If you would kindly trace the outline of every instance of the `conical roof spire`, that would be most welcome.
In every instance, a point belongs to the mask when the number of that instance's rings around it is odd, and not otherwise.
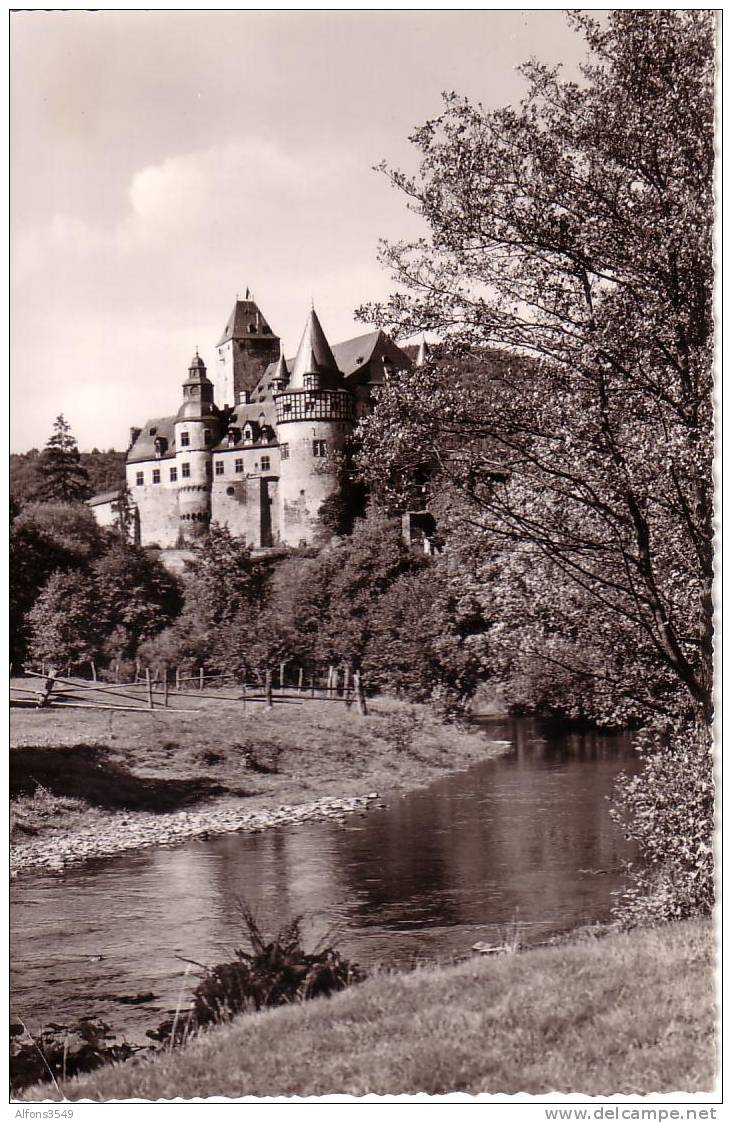
[[[288,383],[290,376],[284,354],[284,350],[280,346],[280,354],[274,374],[274,378],[284,386]]]
[[[309,312],[305,327],[294,362],[290,383],[290,388],[304,388],[304,375],[315,373],[338,372],[337,364],[316,313],[313,307]]]
[[[419,368],[425,365],[430,352],[430,348],[426,341],[423,333],[418,349],[417,355],[415,361],[415,366]]]

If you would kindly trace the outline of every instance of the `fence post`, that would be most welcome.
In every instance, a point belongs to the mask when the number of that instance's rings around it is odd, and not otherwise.
[[[90,664],[92,676],[92,680],[96,683],[97,679],[97,674],[95,662],[92,660],[90,660]]]
[[[56,673],[57,673],[55,668],[51,667],[49,669],[47,678],[42,687],[42,694],[37,704],[39,708],[47,706],[49,704],[50,696],[54,686]]]
[[[354,670],[354,686],[356,697],[358,712],[364,716],[368,714],[360,670]]]
[[[154,707],[151,676],[149,667],[145,667],[145,676],[147,688],[148,700],[148,706],[151,711]]]
[[[168,670],[167,665],[164,670],[163,685],[163,704],[164,708],[168,708],[168,693],[169,689],[168,684]]]
[[[247,693],[246,680],[242,684],[242,707],[243,715],[246,716],[247,708]]]
[[[180,683],[181,679],[180,672],[180,667],[176,665],[175,678],[175,687],[176,691],[180,691]]]
[[[272,673],[270,669],[267,669],[265,676],[265,688],[266,708],[271,710],[273,708],[272,693]]]
[[[119,659],[116,659],[114,665],[114,680],[117,685],[119,682],[119,675],[120,663]]]
[[[204,673],[204,669],[202,666],[199,671],[199,690],[202,692],[204,689],[204,680],[205,682]]]
[[[285,686],[284,685],[284,677],[285,671],[286,661],[282,661],[284,662],[280,662],[279,668],[280,690],[281,693],[284,693]]]
[[[347,664],[344,667],[344,685],[343,690],[345,705],[347,709],[350,709],[352,704],[351,693],[350,668]]]
[[[300,667],[298,673],[298,693],[301,694],[303,693],[303,669],[304,668]]]

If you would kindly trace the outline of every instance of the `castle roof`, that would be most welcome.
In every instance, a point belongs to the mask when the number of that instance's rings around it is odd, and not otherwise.
[[[287,390],[305,389],[304,375],[314,373],[331,376],[329,380],[339,384],[342,379],[334,356],[316,313],[313,307],[309,313],[294,362]]]
[[[255,301],[248,296],[243,300],[237,299],[221,336],[216,346],[220,347],[230,339],[240,339],[256,337],[277,338],[272,331]]]
[[[346,377],[369,362],[380,340],[385,336],[381,329],[352,338],[333,346],[333,352],[339,368]]]
[[[108,503],[115,501],[119,496],[122,488],[117,488],[115,489],[96,494],[85,501],[87,505],[91,507]]]
[[[167,449],[161,458],[166,458],[174,455],[175,445],[175,429],[176,416],[157,418],[148,420],[128,452],[127,463],[156,459],[156,439],[161,438],[167,441]]]

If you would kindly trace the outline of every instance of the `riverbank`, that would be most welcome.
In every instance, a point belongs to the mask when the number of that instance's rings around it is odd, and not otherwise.
[[[504,956],[476,959],[455,966],[423,968],[410,973],[381,975],[331,998],[244,1016],[199,1038],[184,1049],[101,1069],[63,1084],[60,1093],[48,1084],[24,1091],[23,1100],[148,1100],[201,1097],[363,1095],[478,1093],[578,1093],[595,1096],[711,1092],[715,1082],[714,933],[710,921],[690,921],[653,929],[642,929]]]
[[[245,716],[235,704],[219,702],[211,691],[199,700],[200,712],[116,712],[78,709],[12,711],[10,765],[12,874],[37,868],[58,871],[72,863],[145,846],[178,844],[192,838],[238,830],[254,831],[309,819],[336,818],[363,810],[390,792],[418,787],[449,771],[460,770],[505,750],[505,744],[491,742],[485,734],[439,721],[429,708],[386,698],[372,699],[366,718],[335,703],[321,701],[277,706],[271,711],[249,704]]]

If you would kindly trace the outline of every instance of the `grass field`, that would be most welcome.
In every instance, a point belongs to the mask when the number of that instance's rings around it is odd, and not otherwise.
[[[336,703],[318,701],[297,705],[278,705],[269,712],[261,705],[247,705],[246,717],[238,704],[220,701],[213,691],[188,704],[201,706],[200,713],[179,713],[163,710],[136,713],[78,709],[12,710],[10,767],[11,829],[16,841],[63,834],[119,814],[140,811],[173,811],[205,803],[245,801],[252,810],[307,801],[326,796],[345,796],[417,786],[448,770],[469,766],[494,752],[484,735],[442,723],[426,708],[384,698],[371,700],[366,718]]]
[[[431,1093],[582,1093],[593,1095],[710,1092],[715,1083],[713,932],[709,922],[687,922],[675,925],[595,938],[500,958],[476,959],[457,966],[425,968],[409,974],[382,975],[332,998],[245,1016],[200,1038],[182,1050],[103,1069],[64,1084],[61,1091],[67,1100],[166,1099],[177,1097]],[[23,1100],[58,1099],[60,1095],[47,1084],[25,1091]]]

